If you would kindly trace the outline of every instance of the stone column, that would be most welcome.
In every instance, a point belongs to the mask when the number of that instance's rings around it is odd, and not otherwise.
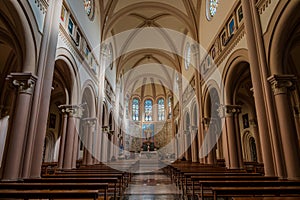
[[[198,162],[197,148],[196,143],[197,145],[196,139],[197,139],[196,137],[198,132],[197,125],[196,127],[192,126],[191,138],[192,138],[192,162]]]
[[[86,163],[88,165],[92,165],[93,163],[93,158],[95,153],[93,145],[94,138],[95,126],[97,119],[98,118],[86,118],[82,121],[84,121],[85,130],[84,136],[85,140],[83,144],[84,144],[85,152],[83,159]]]
[[[3,179],[8,180],[16,180],[18,179],[22,169],[22,159],[25,153],[24,151],[24,147],[26,139],[26,135],[28,130],[28,125],[32,101],[32,96],[37,78],[30,73],[11,73],[6,79],[11,82],[11,85],[17,89],[17,94],[15,108],[12,122],[13,122],[9,135],[9,140],[6,160],[4,168]]]
[[[234,115],[239,112],[240,106],[230,105],[220,106],[219,111],[220,117],[225,117],[225,123],[227,135],[228,142],[227,140],[228,145],[229,157],[228,162],[229,160],[229,165],[228,165],[230,169],[237,169],[240,167],[239,162],[239,154],[238,152],[242,150],[238,148],[237,136],[234,118]]]
[[[262,154],[264,163],[265,175],[268,176],[274,176],[275,174],[274,163],[272,151],[271,140],[275,133],[276,135],[276,129],[274,129],[274,120],[272,120],[272,106],[269,100],[269,89],[266,85],[267,80],[266,79],[267,69],[265,57],[267,56],[264,55],[265,50],[263,46],[262,35],[256,8],[253,0],[241,0],[242,5],[244,14],[245,32],[246,32],[247,44],[249,52],[249,57],[251,77],[254,90],[254,94],[255,104],[256,111],[262,149]]]
[[[288,95],[288,90],[293,88],[295,80],[296,82],[296,77],[293,75],[274,75],[268,78],[268,80],[271,83],[275,98],[275,102],[276,106],[279,125],[282,146],[284,155],[287,174],[288,179],[300,179],[300,169],[299,171],[300,163],[298,140],[294,122],[293,121],[292,111],[290,108],[290,103]]]
[[[54,0],[48,1],[49,5],[45,19],[43,33],[42,42],[39,54],[39,59],[37,71],[37,74],[39,78],[37,84],[32,111],[33,113],[31,119],[29,137],[28,135],[29,141],[27,144],[28,152],[26,160],[27,164],[24,165],[25,171],[26,173],[22,176],[29,177],[40,177],[41,167],[42,163],[44,142],[47,129],[47,123],[49,110],[50,100],[51,95],[56,54],[59,31],[59,26],[62,3],[63,0]]]
[[[255,138],[256,143],[257,157],[257,162],[259,163],[263,163],[261,149],[261,143],[260,141],[258,129],[256,120],[255,119],[251,119],[250,121],[249,119],[250,125],[251,125],[253,129],[253,133]]]
[[[294,114],[295,122],[296,130],[298,137],[298,143],[300,146],[300,105],[295,105],[293,111],[294,109]]]
[[[215,126],[215,120],[214,118],[210,118],[208,124],[210,125],[206,128],[207,130],[206,137],[208,137],[208,143],[209,147],[208,152],[207,163],[212,165],[216,164],[217,161],[216,156],[216,145],[217,143],[214,144],[214,141],[216,141],[216,137],[215,132],[216,131]],[[213,144],[213,146],[210,150],[209,146],[210,148]]]
[[[203,162],[204,164],[208,164],[208,157],[210,152],[209,152],[208,148],[208,144],[209,140],[204,140],[205,137],[206,139],[209,135],[209,131],[208,133],[209,129],[210,119],[211,118],[205,117],[203,119],[203,129],[204,127],[203,131],[204,135],[203,133],[203,140],[202,147],[204,152],[205,150],[205,157],[203,157]]]
[[[236,130],[236,134],[237,148],[238,149],[237,154],[238,152],[239,166],[241,168],[243,168],[244,164],[243,159],[242,147],[241,142],[240,125],[239,120],[239,116],[241,112],[241,106],[236,106],[236,111],[234,115],[234,118]]]
[[[75,142],[79,143],[78,142],[78,139],[76,141],[76,137],[78,138],[77,129],[78,118],[80,118],[82,114],[82,110],[80,106],[72,105],[65,105],[65,107],[62,111],[68,113],[68,122],[65,140],[64,156],[63,161],[63,169],[70,169],[74,167],[74,156],[75,154],[77,159],[77,149],[78,143],[76,146]],[[76,159],[75,161],[75,168],[76,166]]]
[[[59,108],[62,116],[61,133],[60,147],[59,151],[58,168],[61,169],[63,168],[64,154],[65,149],[66,135],[67,128],[68,114],[66,111],[66,106],[64,105],[63,105],[59,106]]]

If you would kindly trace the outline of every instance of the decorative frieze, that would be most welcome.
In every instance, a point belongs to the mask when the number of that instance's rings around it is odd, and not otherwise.
[[[269,7],[269,6],[272,2],[271,0],[258,0],[256,4],[257,9],[260,15],[261,14]]]
[[[272,89],[274,93],[274,95],[285,94],[287,94],[288,90],[293,90],[294,88],[294,84],[297,78],[293,75],[274,75],[268,78],[269,83],[270,82]]]
[[[37,78],[36,76],[35,76],[31,73],[11,73],[11,74],[7,76],[6,80],[8,80],[13,88],[17,88],[19,93],[22,93],[33,94],[34,89]]]

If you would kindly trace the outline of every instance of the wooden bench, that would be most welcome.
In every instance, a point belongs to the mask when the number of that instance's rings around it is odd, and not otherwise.
[[[270,180],[266,180],[260,181],[254,180],[248,181],[250,180],[229,180],[231,181],[226,180],[224,181],[201,181],[200,184],[200,192],[201,190],[200,196],[202,200],[204,196],[204,188],[208,188],[211,190],[212,187],[225,187],[229,186],[234,187],[262,187],[269,186],[267,187],[292,186],[300,186],[300,181],[294,181],[280,180],[276,181]]]
[[[277,181],[278,179],[278,177],[274,177],[256,176],[238,176],[234,175],[232,176],[228,175],[220,176],[207,176],[203,175],[205,176],[193,176],[191,177],[192,183],[192,194],[194,197],[195,193],[195,187],[194,183],[199,181],[200,185],[202,181],[230,181],[228,180],[235,181],[249,181],[247,182],[254,181]]]
[[[92,199],[97,200],[98,198],[98,190],[14,190],[9,189],[5,190],[0,190],[0,198],[4,198],[31,199]]]
[[[275,196],[285,197],[292,196],[296,195],[300,197],[300,186],[290,186],[270,187],[252,187],[249,186],[245,187],[212,187],[213,194],[214,198],[214,200],[217,200],[218,196],[227,197],[250,197]]]
[[[103,190],[103,196],[105,200],[107,199],[107,197],[108,183],[34,183],[14,182],[1,182],[0,185],[0,194],[3,189],[8,190],[59,190]]]
[[[24,183],[52,183],[56,184],[61,183],[69,183],[67,184],[74,183],[78,183],[82,184],[91,183],[96,183],[100,184],[103,183],[112,184],[113,186],[113,195],[115,199],[116,197],[118,179],[116,178],[94,178],[73,178],[75,177],[71,178],[65,177],[63,178],[33,178],[23,179]]]

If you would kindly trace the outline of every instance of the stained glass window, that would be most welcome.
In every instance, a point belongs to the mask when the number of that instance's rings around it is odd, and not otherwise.
[[[189,43],[187,43],[185,51],[185,69],[188,70],[189,68],[189,67],[191,60],[191,47]]]
[[[132,102],[132,117],[133,121],[139,121],[139,100],[136,98],[134,98]]]
[[[165,99],[162,98],[158,99],[158,121],[162,121],[165,120],[165,111],[164,100]]]
[[[171,96],[169,96],[168,99],[168,118],[170,119],[172,115],[172,107],[171,104],[172,106],[171,101]]]
[[[94,14],[94,0],[83,0],[84,4],[84,8],[86,13],[90,19],[92,19]]]
[[[216,13],[219,2],[219,0],[210,0],[209,3],[209,12],[212,18]]]
[[[152,100],[148,100],[150,99],[146,100],[145,99],[144,107],[145,117],[145,121],[152,121],[152,112],[153,104]]]
[[[88,15],[90,15],[92,10],[92,0],[84,0],[84,7],[87,14]]]

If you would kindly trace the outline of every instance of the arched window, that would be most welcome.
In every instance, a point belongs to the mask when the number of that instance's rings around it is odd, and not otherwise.
[[[84,8],[86,13],[90,19],[92,19],[94,14],[94,0],[83,0],[84,4]]]
[[[165,111],[164,100],[165,99],[162,98],[158,99],[158,121],[162,121],[165,120]]]
[[[255,140],[252,136],[249,140],[250,145],[251,159],[253,161],[257,161],[257,157],[256,146]]]
[[[185,69],[188,70],[191,62],[191,47],[190,43],[188,43],[186,44],[185,55]]]
[[[134,98],[132,102],[132,117],[133,121],[139,121],[139,100],[136,98]]]
[[[209,20],[216,14],[218,5],[219,5],[219,0],[207,0],[206,13],[208,21]]]
[[[168,118],[171,119],[172,115],[172,101],[170,100],[172,100],[170,95],[168,98]]]
[[[145,100],[144,106],[145,116],[145,121],[152,121],[152,114],[153,108],[153,104],[152,100],[148,99],[149,100]]]

